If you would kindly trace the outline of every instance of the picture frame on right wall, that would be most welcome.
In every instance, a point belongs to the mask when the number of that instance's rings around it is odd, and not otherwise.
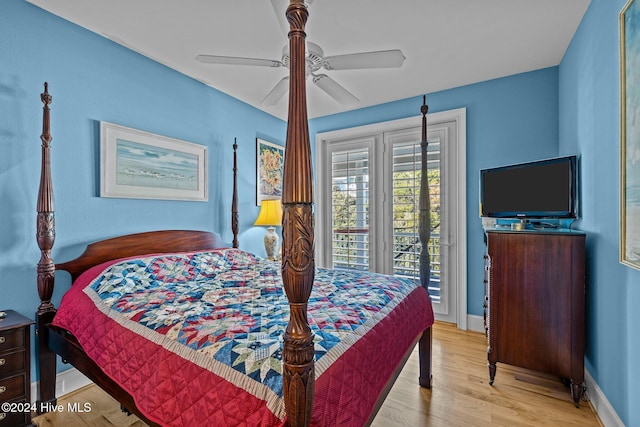
[[[640,270],[640,76],[637,71],[640,67],[640,0],[629,0],[619,14],[620,38],[620,58],[621,122],[620,195],[621,206],[620,211],[620,259],[621,263]]]

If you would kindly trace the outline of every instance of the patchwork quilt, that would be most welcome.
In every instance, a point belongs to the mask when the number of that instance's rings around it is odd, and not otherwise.
[[[289,309],[280,274],[280,264],[237,249],[220,249],[204,252],[150,256],[122,260],[95,267],[82,275],[65,295],[53,323],[71,332],[78,340],[87,354],[113,379],[133,396],[139,409],[150,419],[166,426],[216,425],[276,426],[285,424],[282,383],[282,338],[289,316]],[[426,291],[409,280],[367,272],[318,269],[309,303],[309,320],[315,339],[316,384],[312,425],[362,425],[369,418],[378,397],[400,360],[422,331],[433,323],[433,313]]]

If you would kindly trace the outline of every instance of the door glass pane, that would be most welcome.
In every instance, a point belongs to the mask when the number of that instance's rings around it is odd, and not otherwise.
[[[360,270],[369,270],[369,152],[367,148],[355,150],[332,152],[332,175],[331,179],[332,197],[332,263],[334,268],[342,268]]]
[[[421,151],[420,142],[405,142],[393,144],[392,178],[393,183],[393,274],[400,276],[412,278],[418,282],[420,278],[419,267],[419,257],[421,249],[419,238],[419,208],[421,165]],[[428,290],[433,302],[440,302],[441,296],[441,285],[440,226],[440,145],[439,140],[429,141],[428,150],[428,178],[430,198],[430,211],[431,215],[429,249],[431,268],[431,275]]]

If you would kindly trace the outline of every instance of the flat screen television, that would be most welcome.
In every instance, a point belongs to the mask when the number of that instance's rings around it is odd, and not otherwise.
[[[578,160],[576,155],[480,170],[480,204],[482,216],[498,218],[577,218],[577,210]]]

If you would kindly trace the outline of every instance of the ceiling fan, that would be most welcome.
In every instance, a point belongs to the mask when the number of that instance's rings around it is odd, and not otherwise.
[[[318,70],[347,70],[381,68],[394,68],[401,67],[405,59],[402,51],[398,49],[356,53],[331,56],[325,56],[322,48],[317,44],[307,41],[306,46],[306,75],[311,77],[313,83],[342,105],[353,106],[358,103],[359,99],[333,79],[324,73],[318,74]],[[212,55],[198,55],[195,59],[203,63],[212,64],[259,66],[268,67],[289,67],[289,48],[288,44],[283,47],[281,60],[277,60],[241,57]],[[275,105],[287,91],[289,76],[281,79],[276,85],[262,100],[260,104],[269,105]],[[288,25],[282,20],[289,0],[270,0],[284,32],[288,34]],[[308,6],[313,0],[307,0]]]

